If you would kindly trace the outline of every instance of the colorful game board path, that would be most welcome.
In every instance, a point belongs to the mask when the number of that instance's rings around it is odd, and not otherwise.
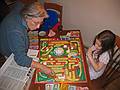
[[[38,70],[36,70],[36,72],[34,74],[31,85],[31,87],[33,83],[37,88],[44,88],[39,90],[43,90],[45,89],[45,85],[43,84],[56,83],[60,84],[64,83],[78,85],[91,88],[90,87],[90,80],[87,65],[85,58],[85,56],[83,48],[83,44],[81,36],[80,30],[66,30],[65,31],[58,33],[55,37],[51,37],[53,38],[47,36],[41,37],[39,37],[39,46],[40,52],[39,56],[40,60],[39,62],[42,64],[46,65],[52,69],[54,70],[56,76],[53,78],[51,78],[46,75]]]

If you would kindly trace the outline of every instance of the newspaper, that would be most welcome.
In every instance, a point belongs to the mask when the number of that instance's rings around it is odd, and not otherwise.
[[[29,68],[20,66],[18,65],[17,64],[14,59],[14,54],[11,54],[7,60],[4,64],[0,69],[0,90],[25,90],[26,83],[28,83],[28,80],[30,85],[30,80],[28,79],[31,79],[34,72],[34,69]],[[29,53],[30,54],[33,52]]]

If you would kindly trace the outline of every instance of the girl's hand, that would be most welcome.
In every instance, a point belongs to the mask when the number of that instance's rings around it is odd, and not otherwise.
[[[93,46],[89,48],[87,52],[88,54],[92,54],[92,52],[96,50],[95,46],[93,44]]]
[[[93,45],[91,48],[92,52],[96,50],[96,47]]]
[[[88,54],[92,54],[92,48],[90,48],[92,47],[88,48],[87,54],[90,55]]]
[[[92,49],[90,47],[87,52],[88,55],[91,55],[92,53]]]

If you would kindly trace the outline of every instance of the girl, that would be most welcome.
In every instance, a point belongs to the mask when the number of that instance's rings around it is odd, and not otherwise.
[[[102,75],[106,67],[106,66],[108,63],[110,59],[110,52],[111,54],[113,47],[114,49],[115,38],[115,34],[113,33],[109,30],[105,30],[103,31],[96,36],[94,42],[93,41],[93,46],[88,49],[87,54],[88,65],[89,69],[90,77],[91,80],[96,79]]]

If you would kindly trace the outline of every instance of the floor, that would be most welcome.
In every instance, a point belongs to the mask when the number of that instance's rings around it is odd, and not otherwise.
[[[96,88],[97,84],[96,82],[94,85],[92,83],[92,90],[120,90],[120,76],[119,78],[115,80],[110,84],[108,86],[107,85],[105,89],[100,89]]]
[[[109,85],[107,86],[106,90],[120,90],[120,76],[118,79],[114,81]]]

